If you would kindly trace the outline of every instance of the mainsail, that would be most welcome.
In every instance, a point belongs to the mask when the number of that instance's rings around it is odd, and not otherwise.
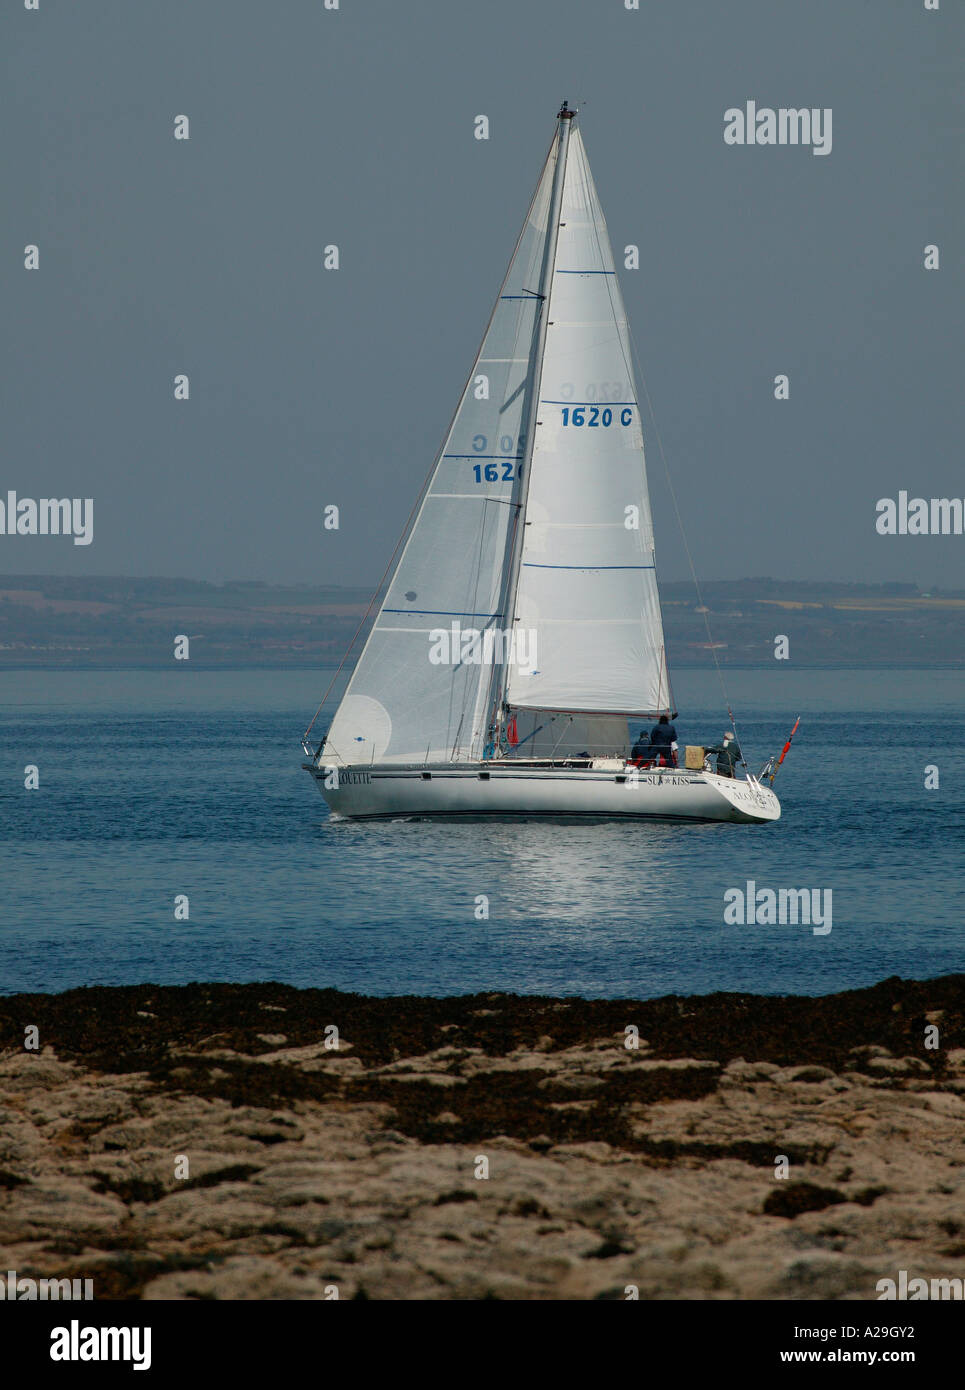
[[[373,626],[319,756],[327,764],[454,761],[485,756],[506,704],[520,710],[519,726],[542,729],[542,712],[572,711],[578,716],[621,715],[623,732],[613,729],[614,750],[625,742],[627,714],[648,715],[667,708],[669,701],[640,422],[625,317],[604,222],[580,137],[565,108],[480,350]],[[525,638],[494,669],[484,640],[506,631]],[[439,633],[452,632],[446,658],[439,661]],[[539,747],[559,747],[561,733],[542,734]],[[576,718],[573,737],[584,741],[590,725]]]
[[[511,667],[506,698],[512,707],[650,715],[668,709],[669,695],[638,399],[633,376],[627,323],[605,224],[578,128],[570,135],[563,187],[561,220],[549,296],[548,323],[539,390],[539,413],[530,472],[515,618],[519,627],[536,633],[537,661],[533,669]]]

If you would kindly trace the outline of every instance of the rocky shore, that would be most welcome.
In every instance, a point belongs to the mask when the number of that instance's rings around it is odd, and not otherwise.
[[[642,1298],[875,1299],[875,1283],[904,1269],[925,1277],[965,1277],[965,975],[922,982],[890,979],[870,989],[817,998],[718,995],[639,1002],[486,995],[447,998],[374,998],[273,984],[119,987],[0,997],[0,1268],[33,1278],[91,1278],[97,1299],[172,1298],[623,1299],[632,1285]]]

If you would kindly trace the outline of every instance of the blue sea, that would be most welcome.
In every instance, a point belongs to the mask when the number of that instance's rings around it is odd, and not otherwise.
[[[334,822],[307,773],[298,741],[330,677],[319,670],[13,671],[0,676],[0,992],[55,991],[80,985],[268,980],[383,995],[502,991],[595,997],[641,997],[720,991],[820,994],[871,984],[889,975],[923,978],[964,969],[965,711],[961,671],[797,671],[778,668],[726,673],[744,751],[752,768],[782,745],[798,713],[802,725],[775,784],[784,812],[775,826],[619,824]],[[723,894],[749,881],[761,887],[831,891],[832,931],[819,937],[806,925],[728,925]],[[680,743],[717,740],[728,723],[713,671],[677,670],[675,676]],[[24,789],[25,765],[39,768],[39,789]],[[174,919],[177,896],[188,897],[188,921]],[[939,787],[925,788],[927,766],[937,766]],[[476,917],[478,896],[488,898],[489,919]]]

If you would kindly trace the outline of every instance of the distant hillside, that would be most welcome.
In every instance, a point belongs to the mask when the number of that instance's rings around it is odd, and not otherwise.
[[[172,660],[175,635],[191,637],[191,660],[201,665],[334,665],[340,660],[366,612],[371,594],[365,589],[330,586],[284,586],[253,582],[208,583],[177,579],[87,578],[0,576],[0,669],[27,665],[97,667],[168,665]],[[787,635],[794,665],[965,665],[965,590],[921,592],[910,584],[858,585],[753,578],[704,583],[699,606],[692,584],[679,582],[660,585],[670,664],[711,664],[711,641],[722,665],[771,664],[777,635]]]
[[[921,592],[914,584],[836,584],[825,581],[795,582],[755,578],[701,584],[702,606],[697,603],[692,583],[676,583],[660,585],[669,659],[679,664],[712,660],[707,629],[722,665],[771,663],[774,659],[775,637],[785,635],[789,640],[791,659],[798,665],[878,666],[907,664],[965,666],[965,590]]]

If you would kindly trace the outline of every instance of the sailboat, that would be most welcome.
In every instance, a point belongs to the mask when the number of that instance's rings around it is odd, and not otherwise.
[[[678,766],[632,763],[629,724],[674,713],[657,585],[639,403],[631,363],[630,336],[603,215],[574,111],[564,101],[539,181],[476,358],[446,436],[417,503],[376,617],[326,735],[319,746],[302,739],[309,770],[334,815],[353,819],[513,817],[771,822],[781,815],[778,800],[761,775],[720,776],[702,756]]]

